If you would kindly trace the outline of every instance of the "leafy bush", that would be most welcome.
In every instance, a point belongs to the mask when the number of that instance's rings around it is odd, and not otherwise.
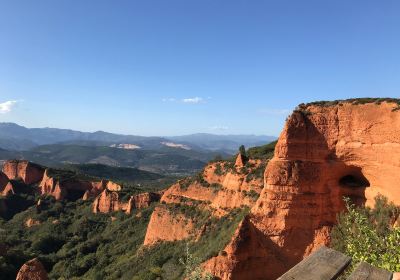
[[[338,217],[338,225],[332,230],[332,247],[352,257],[353,263],[366,262],[376,267],[382,268],[393,272],[400,271],[400,228],[393,228],[391,223],[399,213],[399,208],[389,203],[386,198],[379,196],[375,199],[375,209],[363,208],[357,208],[352,204],[348,198],[345,198],[347,212],[341,213]]]

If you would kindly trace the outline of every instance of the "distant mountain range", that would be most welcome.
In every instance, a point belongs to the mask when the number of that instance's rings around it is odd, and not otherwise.
[[[218,135],[202,133],[182,136],[162,137],[150,137],[127,135],[115,134],[102,131],[92,132],[82,132],[68,129],[48,128],[28,128],[12,123],[0,123],[0,148],[17,151],[26,151],[41,145],[58,144],[89,146],[105,146],[124,147],[124,143],[137,146],[142,149],[159,149],[166,146],[178,148],[198,150],[219,151],[227,153],[235,153],[240,145],[244,145],[247,147],[259,146],[270,142],[276,140],[276,137],[263,135],[259,136],[253,135]]]
[[[0,161],[13,158],[30,160],[47,166],[60,167],[72,164],[100,164],[117,167],[132,167],[156,173],[181,176],[191,174],[202,169],[204,165],[218,155],[227,158],[237,152],[239,146],[243,144],[247,147],[260,146],[275,140],[275,137],[266,136],[197,134],[173,137],[149,137],[114,134],[100,131],[92,133],[64,129],[46,128],[28,128],[12,123],[0,123]]]

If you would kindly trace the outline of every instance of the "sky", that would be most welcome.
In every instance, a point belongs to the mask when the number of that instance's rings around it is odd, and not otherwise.
[[[373,0],[291,0],[144,0],[0,0],[0,122],[14,122],[29,127],[46,127],[69,128],[84,131],[102,130],[116,133],[161,136],[180,135],[201,132],[220,134],[250,134],[279,135],[286,118],[297,105],[304,102],[362,97],[400,97],[400,0]]]

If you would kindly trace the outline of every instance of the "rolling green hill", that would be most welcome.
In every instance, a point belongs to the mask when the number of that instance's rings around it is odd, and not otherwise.
[[[105,146],[92,146],[74,145],[54,144],[52,145],[45,145],[39,146],[28,151],[12,151],[0,150],[0,160],[4,160],[13,158],[30,160],[47,166],[60,167],[71,164],[99,164],[117,167],[129,167],[136,168],[151,172],[178,176],[191,174],[200,170],[210,160],[216,157],[219,153],[215,152],[188,150],[170,147],[162,147],[156,150],[137,149],[133,150],[122,149]]]

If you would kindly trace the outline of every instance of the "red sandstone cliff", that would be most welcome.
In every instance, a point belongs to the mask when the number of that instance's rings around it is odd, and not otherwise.
[[[167,241],[174,241],[183,240],[190,237],[194,236],[197,232],[194,225],[192,220],[187,218],[184,214],[175,214],[170,211],[166,206],[162,205],[157,207],[156,207],[152,215],[147,229],[145,238],[144,245],[152,245],[158,242]]]
[[[41,166],[24,160],[9,160],[4,163],[3,167],[3,171],[9,179],[22,179],[24,183],[29,185],[40,182],[43,176],[44,170]]]
[[[331,106],[311,105],[302,107],[290,116],[276,146],[275,155],[266,168],[264,188],[257,202],[253,207],[251,213],[240,226],[231,242],[225,249],[225,253],[208,261],[205,265],[207,269],[223,280],[234,279],[275,279],[322,244],[329,244],[329,231],[336,221],[336,214],[343,209],[342,196],[348,196],[357,204],[371,204],[378,193],[385,195],[396,204],[400,204],[400,188],[396,185],[400,178],[400,111],[396,110],[398,104],[386,103],[353,104],[346,101]]]
[[[27,262],[22,266],[17,275],[16,280],[48,280],[48,277],[47,273],[42,264],[38,259],[34,259]]]
[[[42,180],[39,186],[41,194],[50,195],[54,197],[58,200],[68,198],[74,198],[72,199],[81,198],[85,200],[91,197],[95,197],[101,193],[105,189],[112,191],[117,191],[121,190],[121,186],[111,181],[106,180],[96,181],[91,181],[76,179],[68,179],[58,178],[51,175],[50,169],[46,169]]]

